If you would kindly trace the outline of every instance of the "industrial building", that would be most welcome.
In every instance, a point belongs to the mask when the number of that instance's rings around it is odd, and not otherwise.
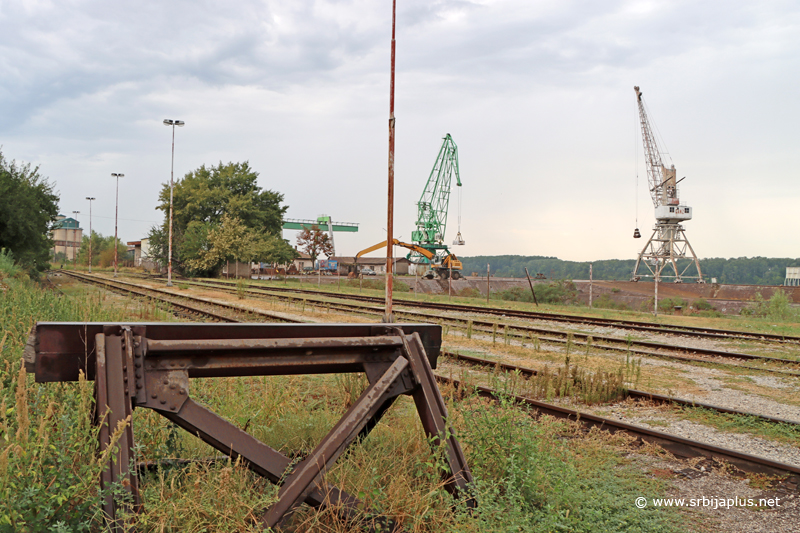
[[[80,228],[78,220],[60,214],[58,215],[51,231],[51,236],[54,242],[54,246],[51,250],[51,257],[55,260],[75,261],[82,241],[82,228]]]

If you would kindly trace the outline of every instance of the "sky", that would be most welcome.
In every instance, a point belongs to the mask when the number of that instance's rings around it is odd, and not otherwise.
[[[450,133],[459,148],[461,191],[453,189],[446,243],[460,230],[467,244],[453,249],[458,255],[542,255],[577,261],[635,258],[645,239],[632,239],[636,225],[647,238],[654,223],[640,138],[634,85],[640,86],[666,162],[677,167],[682,202],[693,208],[694,218],[683,225],[698,257],[800,257],[800,4],[795,1],[586,1],[554,0],[463,1],[397,0],[395,237],[410,241],[418,201],[446,133]],[[0,1],[0,149],[6,158],[32,163],[56,185],[62,214],[78,210],[82,228],[88,227],[89,196],[93,196],[92,229],[114,235],[115,173],[125,174],[119,181],[119,236],[124,241],[140,240],[163,216],[155,209],[159,190],[170,178],[172,130],[161,123],[166,117],[187,123],[175,132],[175,179],[202,165],[246,161],[259,173],[259,186],[283,193],[288,217],[309,219],[328,213],[336,221],[359,223],[359,233],[336,233],[336,254],[349,255],[385,239],[388,139],[391,1],[196,1]],[[296,232],[283,233],[294,244]]]

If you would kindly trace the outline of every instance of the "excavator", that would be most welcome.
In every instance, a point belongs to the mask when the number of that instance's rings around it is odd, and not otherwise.
[[[441,257],[430,251],[418,245],[403,242],[393,238],[393,245],[400,246],[406,248],[424,257],[429,261],[431,268],[425,273],[424,278],[432,279],[436,276],[442,279],[448,279],[452,273],[452,279],[456,280],[462,277],[462,263],[454,254],[450,253],[442,258],[441,262],[437,263],[437,259]],[[363,255],[382,248],[387,245],[387,241],[384,241],[359,252],[356,256],[356,260]]]

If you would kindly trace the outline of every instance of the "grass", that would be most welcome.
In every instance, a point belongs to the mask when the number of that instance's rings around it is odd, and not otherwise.
[[[471,514],[444,492],[439,476],[442,450],[433,449],[424,436],[411,399],[402,396],[366,440],[350,449],[327,475],[326,480],[365,500],[369,508],[390,515],[411,532],[578,531],[679,531],[679,515],[670,511],[636,508],[632,503],[637,496],[659,497],[666,486],[648,477],[624,458],[624,442],[598,431],[584,435],[576,424],[548,419],[536,420],[507,401],[497,405],[473,396],[457,399],[446,391],[451,424],[458,435],[475,476],[480,509]],[[96,531],[102,528],[97,481],[101,463],[96,458],[96,433],[90,422],[92,388],[91,383],[35,384],[18,363],[30,328],[37,320],[118,321],[141,317],[143,306],[124,306],[125,298],[103,297],[101,293],[70,288],[68,297],[47,292],[27,281],[4,276],[0,313],[0,494],[0,531]],[[312,449],[366,384],[361,375],[223,378],[192,381],[192,396],[284,454],[299,458]],[[144,477],[141,486],[146,510],[139,518],[141,531],[261,531],[256,520],[276,496],[276,488],[237,463],[226,461],[212,464],[196,463],[184,468],[164,468]],[[139,455],[143,460],[173,457],[205,458],[219,453],[149,410],[136,409],[133,420]],[[354,532],[353,524],[343,523],[333,511],[303,508],[292,518],[294,531]]]
[[[96,430],[90,425],[92,386],[84,380],[77,383],[35,384],[20,363],[23,348],[34,322],[46,320],[59,321],[123,320],[127,313],[105,304],[100,296],[89,294],[72,299],[45,291],[27,280],[7,276],[6,271],[0,271],[4,288],[0,304],[0,502],[0,531],[89,531],[100,526],[97,481],[101,466],[96,458]]]
[[[710,426],[722,431],[748,434],[772,440],[793,446],[800,446],[800,426],[788,424],[769,422],[757,417],[721,413],[711,410],[698,407],[672,408],[679,418]]]
[[[410,532],[591,531],[599,524],[607,531],[679,531],[668,515],[656,510],[640,511],[631,504],[638,495],[661,494],[666,486],[645,476],[622,456],[623,441],[598,431],[584,437],[578,425],[546,418],[538,421],[505,400],[499,406],[473,396],[457,400],[450,396],[447,402],[452,424],[463,446],[475,478],[480,510],[471,515],[444,491],[438,475],[440,451],[431,452],[409,398],[402,397],[365,441],[353,447],[327,475],[328,481],[363,499],[370,509],[388,514]],[[361,385],[340,376],[305,377],[205,379],[193,394],[268,444],[295,458],[307,453],[338,418]],[[275,498],[275,489],[235,463],[164,470],[145,479],[146,530],[255,531],[252,519]],[[313,511],[305,507],[295,515],[290,531],[354,532],[351,524],[342,523],[332,511]],[[211,452],[196,440],[186,435],[187,456],[206,456]],[[220,516],[219,509],[231,509]]]
[[[589,405],[601,403],[615,402],[624,398],[626,386],[635,387],[641,376],[640,360],[629,358],[611,370],[599,369],[592,371],[577,363],[572,363],[569,354],[564,359],[563,365],[555,367],[544,366],[536,375],[524,378],[517,372],[504,372],[499,365],[487,374],[473,374],[462,371],[461,382],[478,384],[479,375],[485,380],[485,384],[494,389],[510,394],[551,401],[555,398],[570,398]]]

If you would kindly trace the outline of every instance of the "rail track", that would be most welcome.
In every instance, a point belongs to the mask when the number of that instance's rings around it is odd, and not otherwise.
[[[631,399],[658,404],[694,408],[700,408],[724,414],[729,414],[750,417],[773,423],[790,425],[800,427],[800,422],[786,419],[737,410],[669,396],[633,389],[625,389],[623,399]],[[527,378],[538,375],[538,370],[526,367],[518,366],[497,361],[442,350],[441,355],[450,359],[485,368],[499,368],[505,372],[512,373],[516,372]]]
[[[508,396],[514,403],[537,413],[578,422],[588,429],[594,427],[614,433],[624,432],[635,437],[641,441],[657,445],[678,457],[691,458],[702,456],[712,460],[723,461],[737,467],[742,471],[791,478],[794,485],[800,481],[800,467],[716,446],[637,426],[612,419],[521,396],[509,395],[487,387],[469,385],[482,397],[498,400]],[[459,380],[436,374],[437,381],[453,386],[458,390],[465,388]]]
[[[588,325],[687,337],[707,338],[721,340],[753,340],[769,342],[800,344],[800,337],[775,334],[674,325],[660,325],[649,322],[588,317],[570,314],[515,310],[502,308],[431,302],[421,302],[397,297],[394,301],[397,306],[414,307],[468,313],[489,315],[530,320],[549,321]],[[296,293],[382,304],[384,299],[370,296],[335,294],[328,291],[272,286],[263,288],[275,292]],[[202,283],[223,287],[230,287],[233,283],[220,280],[203,280]]]
[[[689,458],[702,456],[712,460],[720,460],[731,464],[744,471],[785,477],[789,476],[796,484],[800,479],[800,467],[684,438],[553,404],[519,396],[512,396],[514,402],[530,411],[579,422],[588,428],[595,427],[613,432],[622,431],[634,436],[641,441],[659,445],[676,456]],[[69,272],[62,272],[82,281],[99,285],[108,290],[164,301],[195,314],[229,322],[241,322],[246,321],[217,313],[204,307],[210,303],[221,308],[233,308],[231,306],[185,295],[179,297],[195,303],[176,302],[174,293],[140,286],[122,281],[115,281]],[[686,403],[717,411],[758,417],[775,423],[796,424],[795,422],[696,403],[640,391],[629,391],[629,397],[645,399],[652,402],[681,404]],[[460,355],[443,354],[471,363],[486,366],[497,366],[498,362]],[[505,394],[486,387],[479,386],[474,388],[479,395],[497,400]],[[535,375],[536,370],[500,363],[501,368],[511,371],[517,371],[524,375]],[[255,313],[286,322],[298,322],[287,317],[261,312],[245,310],[251,317]],[[438,382],[450,384],[458,389],[463,387],[460,381],[436,374]]]
[[[781,358],[764,356],[699,347],[683,346],[650,341],[565,331],[462,317],[436,315],[401,309],[408,300],[398,301],[394,311],[396,315],[406,317],[414,321],[428,321],[463,329],[475,330],[496,335],[499,327],[505,328],[500,333],[524,342],[539,342],[599,348],[638,356],[653,357],[689,363],[711,363],[721,365],[731,365],[730,360],[751,361],[781,366],[785,368],[755,367],[738,364],[732,365],[742,368],[794,376],[800,376],[800,371],[785,370],[786,367],[800,369],[800,362]],[[345,301],[349,299],[375,303],[384,301],[370,297],[332,294],[328,292],[306,291],[298,289],[276,290],[272,287],[260,288],[251,286],[243,291],[254,297],[296,301],[300,300],[316,302],[333,310],[379,316],[383,314],[383,307],[349,303]],[[182,283],[229,292],[235,292],[242,289],[235,288],[229,282],[183,280]],[[425,307],[428,303],[414,302],[419,307]],[[460,310],[462,306],[452,306],[453,310]],[[291,293],[298,293],[305,296],[296,296]],[[436,304],[436,309],[445,304]]]
[[[174,308],[182,311],[182,313],[175,313],[180,317],[187,316],[209,318],[213,321],[235,323],[253,321],[254,315],[262,321],[296,323],[301,321],[277,314],[258,310],[245,309],[237,306],[215,302],[206,299],[185,295],[177,295],[173,292],[145,287],[127,282],[82,274],[69,271],[58,271],[60,273],[79,280],[85,283],[96,285],[108,290],[125,295],[134,295],[147,299],[160,301],[168,304]]]

